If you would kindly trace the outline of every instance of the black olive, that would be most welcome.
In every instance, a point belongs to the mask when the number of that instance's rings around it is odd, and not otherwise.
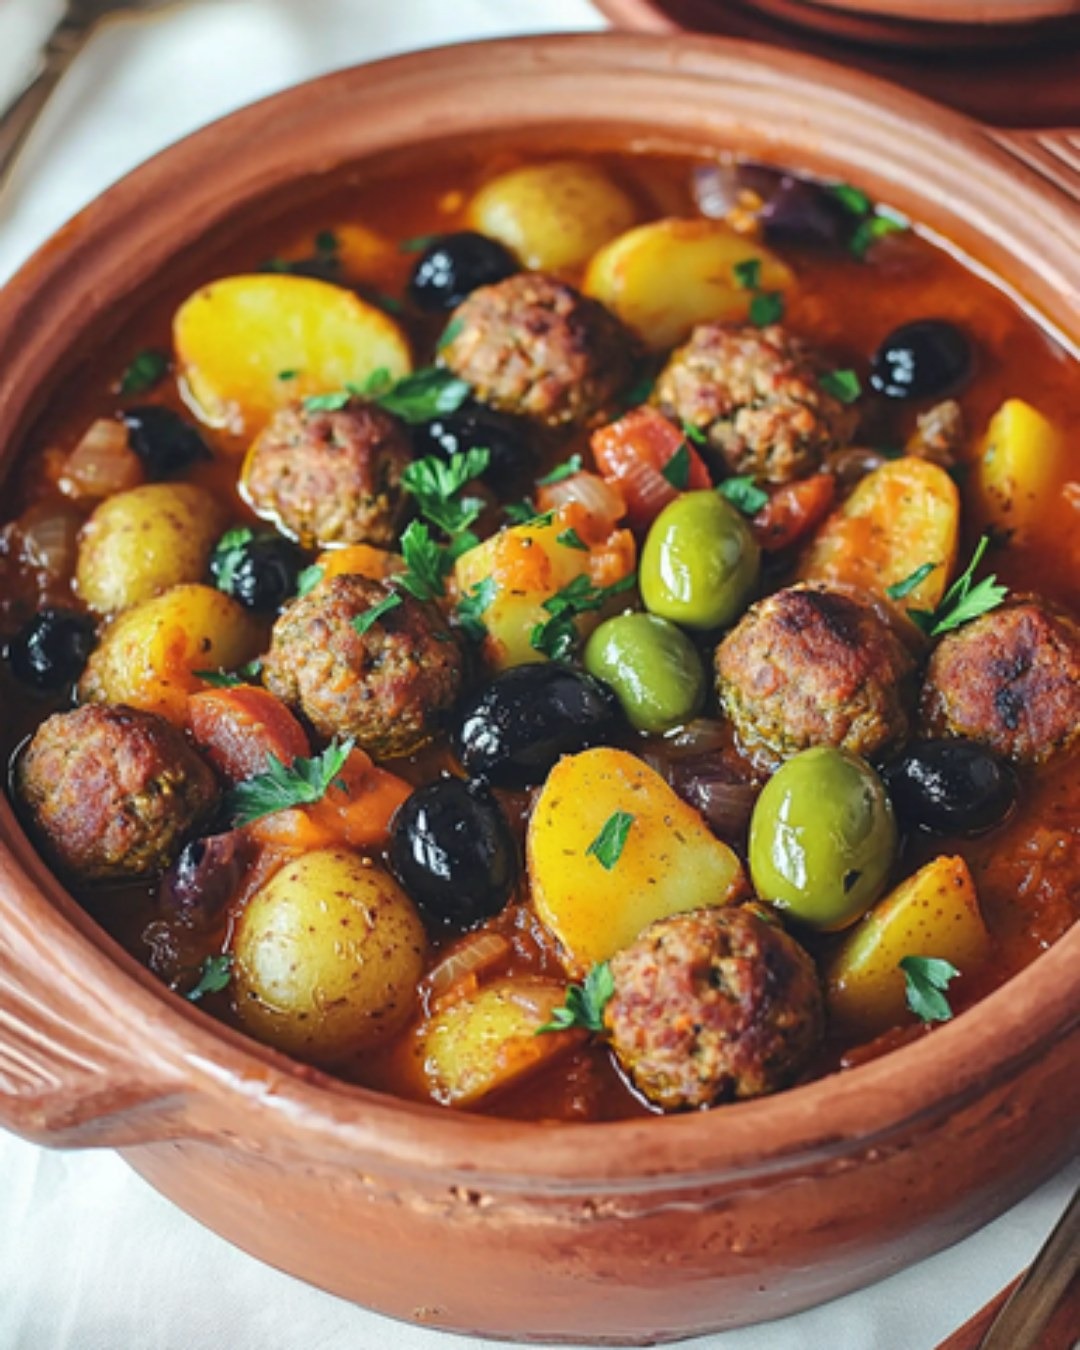
[[[406,800],[395,818],[389,857],[399,880],[431,925],[462,931],[478,925],[501,910],[517,883],[519,868],[517,849],[509,824],[492,794],[484,786],[448,778],[419,789]]]
[[[12,672],[21,683],[44,692],[59,691],[79,677],[94,645],[96,625],[88,615],[61,609],[47,609],[40,612],[27,622],[9,643],[7,654]]]
[[[130,445],[141,461],[149,477],[155,480],[173,477],[185,470],[198,460],[210,458],[210,451],[198,430],[173,410],[159,405],[142,405],[124,411],[121,415],[128,429]]]
[[[416,265],[409,283],[409,294],[417,306],[427,311],[440,311],[454,308],[477,288],[503,280],[520,270],[517,261],[505,247],[495,240],[476,232],[465,231],[441,236],[426,248]]]
[[[969,377],[973,362],[971,345],[965,334],[954,325],[943,320],[925,319],[903,325],[888,335],[874,354],[869,378],[873,389],[888,398],[922,400],[940,397],[954,390]]]
[[[764,237],[769,244],[839,249],[845,247],[857,221],[836,196],[821,184],[785,175],[767,196],[759,215]]]
[[[972,741],[957,739],[919,742],[881,768],[881,776],[897,813],[907,824],[937,833],[979,834],[999,823],[1008,813],[1017,797],[1017,780],[1009,766],[984,747]]]
[[[465,703],[452,734],[453,747],[467,773],[499,787],[521,789],[541,782],[560,757],[606,739],[615,724],[619,704],[608,686],[588,675],[558,663],[521,666],[502,673]]]
[[[489,450],[489,466],[483,477],[499,493],[514,487],[524,471],[533,469],[537,458],[530,431],[524,420],[481,407],[469,406],[413,428],[414,449],[418,458],[433,455],[448,459],[451,455],[479,448]]]
[[[158,891],[158,902],[165,913],[191,927],[204,926],[218,916],[236,893],[239,882],[255,854],[255,844],[243,830],[234,831],[195,840],[186,845],[176,862],[163,877]]]
[[[219,588],[252,610],[274,614],[296,593],[299,573],[306,566],[306,559],[299,547],[284,537],[274,534],[261,534],[234,548],[219,548],[211,558],[211,571]]]

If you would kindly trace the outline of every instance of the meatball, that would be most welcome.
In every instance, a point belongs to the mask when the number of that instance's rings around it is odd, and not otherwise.
[[[276,623],[262,673],[269,691],[306,717],[320,735],[350,738],[371,754],[384,757],[407,753],[429,739],[438,726],[439,715],[453,704],[460,689],[463,664],[461,649],[436,608],[357,575],[340,575],[327,580],[288,607]],[[353,622],[393,595],[400,601],[381,615],[361,634]]]
[[[777,484],[808,476],[820,467],[825,453],[848,442],[858,421],[856,412],[822,389],[819,377],[828,367],[809,347],[777,325],[762,329],[713,323],[696,327],[687,343],[673,353],[657,381],[653,399],[665,414],[681,423],[700,430],[731,474],[748,475]]]
[[[452,371],[471,385],[478,400],[504,412],[531,417],[549,425],[587,423],[606,410],[633,374],[635,342],[623,324],[598,301],[585,297],[569,285],[546,273],[526,272],[474,291],[455,312],[448,328],[451,338],[441,349],[440,358]]]
[[[253,443],[245,466],[242,489],[256,513],[273,521],[308,546],[365,543],[381,547],[393,541],[403,506],[402,476],[413,456],[407,431],[397,419],[373,404],[354,399],[339,411],[311,411],[297,403],[280,410]]]
[[[1036,763],[1080,745],[1080,627],[1075,620],[1033,597],[1020,597],[943,637],[930,659],[921,698],[921,725],[926,735],[970,738],[1019,763]]]
[[[216,777],[173,725],[155,714],[120,705],[90,704],[49,717],[38,729],[16,769],[16,787],[34,822],[62,866],[81,879],[138,877],[163,869],[176,855],[184,839],[209,814],[217,799]]]
[[[764,767],[772,767],[809,746],[839,746],[867,758],[903,742],[909,735],[915,693],[913,657],[867,595],[819,583],[807,583],[776,592],[756,604],[717,648],[715,656],[718,695],[725,714],[734,724],[741,746]]]
[[[822,1038],[824,1026],[823,1000],[815,966],[807,952],[776,923],[754,906],[698,910],[653,922],[633,943],[610,960],[615,992],[605,1008],[604,1019],[617,1059],[641,1093],[666,1110],[701,1108],[722,1101],[762,1096],[790,1085]]]

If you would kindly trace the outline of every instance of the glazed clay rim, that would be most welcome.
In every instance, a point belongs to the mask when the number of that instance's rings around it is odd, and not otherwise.
[[[97,314],[82,319],[81,268],[96,257],[95,286],[106,297],[121,275],[137,290],[183,247],[243,204],[240,214],[297,174],[287,162],[287,138],[308,120],[326,124],[315,173],[370,156],[385,128],[366,125],[361,152],[352,147],[365,107],[399,109],[393,135],[418,140],[468,127],[465,111],[428,121],[424,99],[441,74],[466,90],[473,79],[504,82],[518,127],[554,129],[552,83],[588,81],[593,104],[633,81],[633,107],[647,103],[647,113],[569,118],[560,125],[618,128],[645,144],[713,144],[724,139],[774,152],[778,159],[844,169],[889,201],[911,196],[919,217],[938,228],[945,217],[981,236],[981,253],[1010,258],[1051,312],[1080,314],[1080,262],[1071,246],[1080,216],[1064,196],[1015,163],[976,123],[878,81],[795,54],[704,37],[673,40],[622,34],[560,36],[439,48],[333,74],[248,107],[162,153],[99,198],[30,260],[0,296],[0,445],[16,447],[51,389],[61,381],[87,333],[107,326]],[[34,852],[5,800],[0,807],[0,909],[47,952],[51,978],[108,1012],[113,1036],[141,1053],[133,1065],[175,1109],[164,1129],[148,1115],[145,1139],[193,1136],[228,1147],[239,1138],[268,1151],[288,1147],[269,1137],[274,1118],[301,1141],[344,1164],[375,1160],[397,1175],[439,1173],[501,1191],[545,1180],[556,1189],[612,1196],[636,1188],[675,1192],[727,1173],[750,1181],[814,1160],[846,1167],[845,1146],[888,1148],[891,1136],[974,1102],[991,1083],[1006,1080],[1080,1021],[1080,926],[974,1010],[880,1060],[767,1099],[695,1115],[597,1124],[549,1125],[474,1117],[403,1101],[332,1080],[215,1023],[160,985],[72,900]],[[774,88],[777,118],[792,130],[770,133],[739,117],[739,90]],[[801,98],[827,99],[839,151],[798,125]],[[690,111],[676,117],[655,99],[674,79],[684,99],[699,94],[700,130],[689,130]],[[962,216],[936,200],[966,170]],[[991,210],[1007,186],[1019,223],[1007,229]],[[45,311],[69,338],[56,351],[34,318]],[[213,191],[214,165],[233,182],[227,200]],[[179,217],[172,211],[178,177],[190,191]],[[879,137],[891,133],[889,164],[880,167]],[[530,102],[529,75],[543,77],[543,96]],[[130,241],[138,236],[141,251],[131,276]],[[133,1111],[129,1142],[139,1142],[139,1114]],[[123,310],[128,295],[122,290],[110,305]],[[723,91],[725,114],[710,113]],[[45,1122],[62,1140],[63,1121]]]
[[[1020,25],[1077,15],[1080,11],[1078,0],[799,0],[809,8],[832,9],[902,21],[946,25]]]

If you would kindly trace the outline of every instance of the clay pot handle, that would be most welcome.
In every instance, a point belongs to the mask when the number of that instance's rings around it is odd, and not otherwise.
[[[1016,160],[1080,204],[1080,129],[1062,129],[1040,130],[989,130],[990,138]]]
[[[131,981],[111,956],[75,931],[49,943],[34,915],[47,903],[37,891],[58,889],[42,864],[21,849],[25,872],[11,856],[0,858],[0,1125],[38,1143],[68,1146],[121,1146],[190,1134],[183,1121],[187,1099],[175,1068],[166,1064],[148,1009],[160,1004],[147,988],[139,998],[109,996],[113,988],[131,987]]]

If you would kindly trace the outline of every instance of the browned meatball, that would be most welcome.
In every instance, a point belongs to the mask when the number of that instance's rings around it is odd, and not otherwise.
[[[437,728],[440,714],[454,702],[460,688],[463,662],[460,647],[436,608],[423,605],[406,594],[361,634],[353,622],[392,594],[383,584],[356,575],[340,575],[326,581],[288,607],[274,625],[270,651],[263,664],[264,683],[275,695],[305,716],[320,735],[350,738],[371,754],[384,757],[407,753],[428,739]]]
[[[617,318],[599,302],[583,296],[571,286],[546,273],[526,272],[474,291],[456,310],[447,329],[453,336],[439,353],[444,364],[472,386],[478,400],[506,412],[531,417],[547,424],[586,423],[611,406],[618,392],[631,379],[634,353],[633,338]]]
[[[735,727],[742,747],[763,766],[770,767],[811,746],[838,746],[867,757],[903,742],[909,734],[915,692],[913,658],[867,596],[819,583],[807,583],[776,592],[756,604],[717,648],[715,656],[718,695],[724,711]]]
[[[777,325],[762,329],[715,323],[697,326],[686,344],[673,353],[657,381],[653,399],[667,416],[700,430],[733,475],[749,475],[773,483],[783,483],[815,473],[827,452],[849,441],[857,422],[857,414],[823,389],[818,378],[828,367],[809,347]]]
[[[244,468],[243,491],[257,514],[273,521],[307,545],[358,544],[385,545],[393,541],[403,504],[402,476],[412,457],[410,438],[402,423],[379,407],[356,399],[337,411],[310,411],[298,403],[279,411],[255,440]]]
[[[616,1056],[638,1089],[651,1101],[667,1110],[705,1107],[721,1101],[765,1095],[790,1085],[823,1035],[823,1001],[815,966],[808,953],[778,925],[751,906],[699,910],[654,922],[635,942],[610,960],[615,989],[603,1016]]]
[[[210,811],[218,795],[215,776],[173,725],[155,714],[120,705],[90,704],[49,717],[38,729],[17,768],[17,790],[54,855],[67,870],[81,878],[135,877],[161,870],[178,852],[182,841]]]
[[[973,739],[1018,762],[1036,763],[1080,745],[1080,624],[1035,598],[1019,597],[942,638],[929,663],[921,698],[921,723],[927,736],[949,735]]]

